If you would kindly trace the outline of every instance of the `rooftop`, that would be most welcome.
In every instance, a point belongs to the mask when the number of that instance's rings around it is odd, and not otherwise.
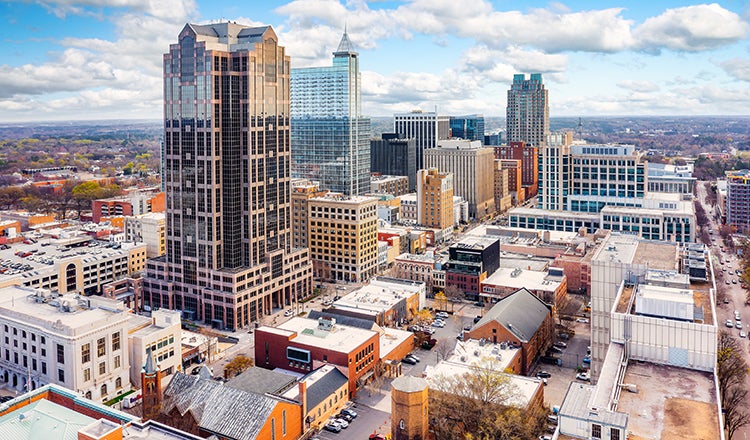
[[[39,328],[46,332],[67,336],[71,336],[107,324],[126,321],[129,316],[128,310],[124,308],[122,302],[96,296],[90,297],[84,297],[73,294],[54,296],[48,291],[41,289],[31,289],[18,286],[13,286],[0,289],[0,313],[4,318],[20,321],[29,326]]]
[[[491,321],[496,321],[511,332],[521,341],[529,341],[543,323],[544,321],[551,312],[548,306],[526,289],[522,288],[500,300],[489,310],[485,314],[480,321],[475,324],[473,328],[477,328],[482,326]]]
[[[638,394],[624,392],[620,395],[617,410],[630,414],[628,427],[631,434],[629,438],[640,439],[660,438],[664,440],[709,439],[719,438],[719,428],[717,399],[712,374],[705,372],[649,363],[630,362],[622,382],[637,385]]]
[[[337,390],[348,385],[348,379],[335,365],[324,365],[312,371],[299,379],[299,382],[306,382],[307,406],[308,410],[312,409],[325,399],[329,397]],[[299,401],[299,386],[295,386],[286,391],[282,396],[285,398]]]
[[[526,270],[518,268],[500,268],[489,277],[482,282],[483,285],[491,285],[517,289],[524,288],[535,291],[555,291],[560,285],[563,279],[556,277],[549,276],[548,272],[543,272],[532,270]]]
[[[276,394],[283,392],[292,387],[296,382],[296,377],[285,374],[284,373],[253,366],[239,375],[233,378],[226,383],[227,386],[245,391],[263,394],[265,393]]]
[[[334,302],[334,307],[342,309],[355,309],[360,312],[369,311],[376,313],[381,313],[390,309],[395,305],[404,300],[425,291],[425,284],[422,282],[392,278],[379,277],[374,279],[359,289],[348,294]]]
[[[469,249],[482,250],[492,245],[499,240],[497,237],[486,237],[470,236],[466,236],[458,242],[450,246],[450,248],[461,249]]]
[[[318,328],[318,320],[314,320],[300,317],[293,317],[293,318],[281,324],[276,328],[263,326],[260,330],[282,334],[290,335],[294,331],[296,335],[293,339],[294,343],[299,344],[323,348],[329,350],[348,354],[365,341],[375,335],[375,331],[358,328],[339,324],[335,324],[331,330],[323,330]]]

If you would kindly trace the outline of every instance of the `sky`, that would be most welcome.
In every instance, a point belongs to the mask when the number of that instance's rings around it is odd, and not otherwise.
[[[419,109],[454,115],[481,113],[487,116],[505,116],[507,90],[515,73],[541,73],[550,98],[550,116],[693,115],[750,115],[750,3],[734,0],[715,3],[663,0],[615,2],[610,0],[553,2],[494,0],[243,0],[0,0],[0,123],[34,121],[162,118],[162,57],[186,23],[205,23],[229,20],[248,25],[272,24],[295,67],[327,66],[345,28],[359,53],[362,79],[362,110],[368,116],[384,116]]]

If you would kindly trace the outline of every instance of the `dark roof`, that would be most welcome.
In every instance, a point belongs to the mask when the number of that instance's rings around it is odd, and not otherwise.
[[[338,324],[375,331],[378,331],[378,325],[373,321],[361,318],[357,318],[335,313],[335,309],[329,309],[329,311],[323,311],[311,310],[308,315],[308,318],[316,320],[322,317],[330,319],[331,318],[335,319],[337,324]]]
[[[228,37],[235,38],[242,43],[249,43],[262,42],[265,34],[272,27],[268,26],[251,27],[231,22],[223,22],[219,23],[202,25],[196,24],[187,24],[193,31],[196,35],[200,35],[217,38],[224,38]]]
[[[538,330],[541,326],[550,312],[550,307],[525,288],[522,288],[502,299],[486,312],[483,318],[474,325],[473,329],[478,328],[492,321],[496,321],[523,342],[528,342]]]
[[[226,386],[249,392],[262,394],[266,393],[275,394],[279,394],[285,391],[296,383],[296,377],[286,374],[258,367],[251,367],[251,368],[228,381]]]
[[[162,412],[168,415],[175,407],[182,416],[190,412],[200,427],[205,430],[223,437],[252,440],[256,438],[277,404],[278,400],[266,395],[249,392],[226,386],[221,382],[177,372],[164,392]]]
[[[349,382],[348,381],[347,377],[334,366],[330,371],[326,373],[323,377],[319,378],[307,388],[307,408],[311,409],[335,393],[340,388]],[[310,373],[301,379],[302,382],[307,378],[315,374],[319,369]]]

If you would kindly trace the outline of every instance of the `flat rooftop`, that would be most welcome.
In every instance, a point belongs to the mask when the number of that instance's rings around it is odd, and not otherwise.
[[[73,294],[61,295],[55,298],[51,297],[46,298],[46,302],[39,302],[39,298],[35,297],[35,289],[30,289],[17,286],[11,286],[0,289],[0,315],[7,319],[12,319],[20,321],[28,325],[41,327],[47,332],[63,335],[72,335],[105,325],[128,319],[129,314],[121,302],[100,297],[79,297]],[[81,305],[80,301],[90,301],[90,306]],[[66,306],[71,311],[65,311]],[[107,310],[98,306],[105,306]]]
[[[494,285],[516,289],[525,288],[532,290],[554,291],[560,286],[561,282],[557,277],[550,277],[547,272],[531,270],[504,268],[500,268],[481,283],[484,284]]]
[[[343,309],[354,309],[360,312],[368,311],[377,313],[381,313],[390,309],[396,304],[419,293],[424,292],[425,286],[423,282],[404,280],[377,278],[372,280],[367,284],[335,301],[333,307]]]
[[[450,246],[450,248],[463,249],[475,249],[479,250],[484,249],[488,247],[497,241],[498,241],[498,237],[488,237],[470,236],[466,236],[458,242]]]
[[[352,327],[339,324],[335,324],[330,331],[318,329],[318,320],[314,320],[300,317],[293,317],[293,318],[281,324],[275,329],[272,327],[260,327],[264,331],[276,332],[279,334],[289,334],[289,332],[296,332],[297,336],[293,338],[294,343],[310,346],[323,348],[329,350],[348,354],[365,341],[375,335],[375,331]]]
[[[520,350],[511,346],[504,346],[507,348],[501,348],[501,344],[494,344],[487,342],[482,343],[478,340],[472,339],[464,341],[458,341],[452,353],[446,360],[456,365],[463,365],[469,367],[485,360],[491,360],[493,367],[498,370],[503,371],[509,366],[514,358],[519,355]]]
[[[387,357],[391,352],[409,340],[414,338],[414,334],[412,332],[391,328],[383,328],[379,339],[380,349],[380,357],[383,358]]]
[[[664,440],[715,439],[720,437],[717,401],[712,374],[698,371],[663,365],[631,361],[628,365],[623,382],[637,386],[638,394],[623,391],[620,395],[617,411],[629,413],[629,423],[630,439],[660,439]]]

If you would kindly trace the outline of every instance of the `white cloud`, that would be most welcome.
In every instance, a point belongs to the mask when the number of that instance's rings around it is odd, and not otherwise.
[[[744,58],[733,58],[719,63],[719,65],[727,74],[736,79],[744,81],[750,81],[750,59]]]
[[[715,3],[708,5],[696,5],[666,10],[661,15],[647,19],[644,23],[637,27],[634,32],[639,42],[638,47],[647,51],[658,50],[662,48],[680,51],[693,52],[698,52],[716,48],[735,42],[746,37],[748,32],[748,24],[738,15]]]
[[[652,81],[644,80],[622,80],[617,83],[618,87],[635,92],[654,92],[659,90],[659,86]]]

